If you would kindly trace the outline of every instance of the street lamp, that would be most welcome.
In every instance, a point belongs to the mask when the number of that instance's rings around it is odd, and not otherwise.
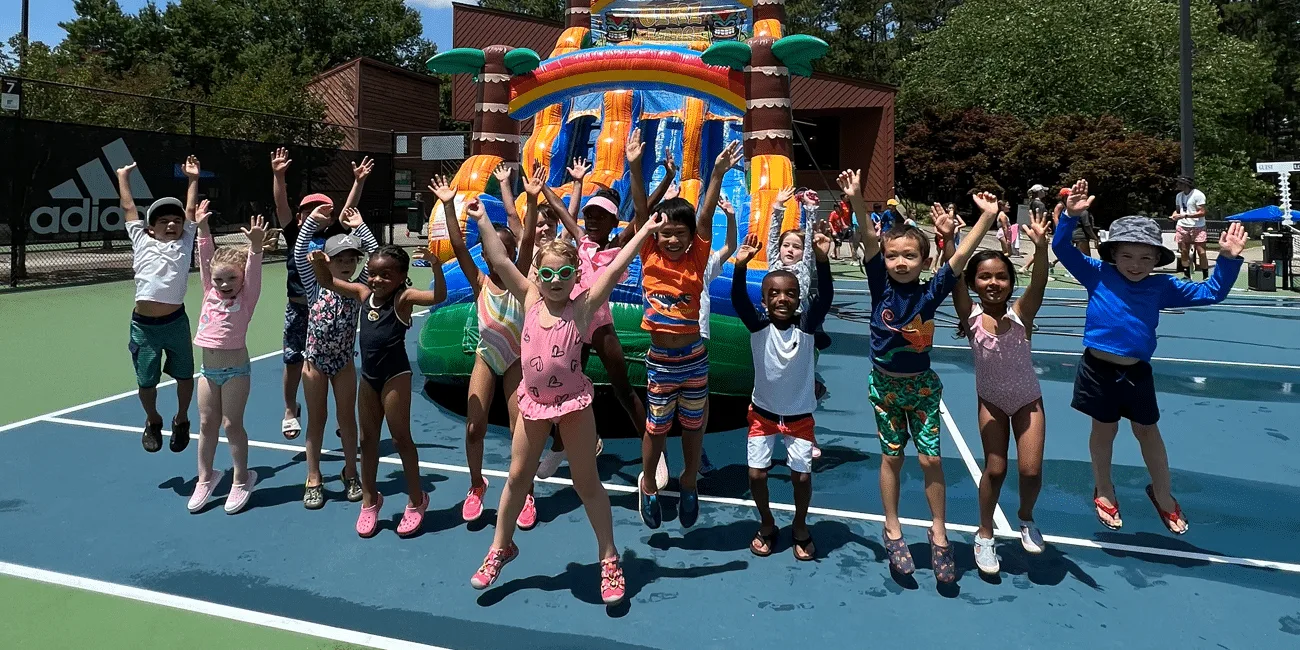
[[[1194,135],[1192,89],[1193,46],[1191,32],[1191,0],[1180,0],[1180,107],[1182,164],[1182,175],[1194,179],[1194,163],[1193,159]]]

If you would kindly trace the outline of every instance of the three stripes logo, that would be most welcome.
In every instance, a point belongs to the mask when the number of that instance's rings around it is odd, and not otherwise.
[[[120,230],[124,228],[124,215],[121,209],[114,170],[133,163],[134,159],[122,138],[101,147],[102,155],[76,168],[76,178],[71,178],[49,189],[50,198],[60,205],[38,207],[30,214],[30,230],[36,234],[80,233]],[[139,172],[131,175],[129,187],[136,202],[146,204],[153,199],[152,192]],[[101,202],[112,203],[101,208]]]

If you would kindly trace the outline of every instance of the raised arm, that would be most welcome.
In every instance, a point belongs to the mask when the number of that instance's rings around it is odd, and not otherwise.
[[[477,296],[481,290],[482,282],[482,272],[474,261],[468,249],[458,220],[456,216],[454,202],[456,194],[445,176],[439,175],[432,178],[428,187],[442,204],[448,237],[454,254],[463,273],[469,282],[473,295]]]
[[[533,179],[530,179],[531,186],[539,190],[545,198],[547,203],[558,217],[565,230],[574,239],[575,243],[585,237],[585,230],[577,223],[575,215],[554,192],[545,181],[542,171],[539,167]],[[530,194],[535,195],[534,191],[525,185]]]
[[[634,207],[634,219],[630,226],[634,231],[640,228],[649,217],[650,206],[646,192],[643,172],[641,168],[644,148],[644,144],[641,139],[641,132],[638,127],[629,135],[625,149],[626,153],[626,161],[630,175],[630,190]]]
[[[533,258],[535,247],[539,214],[537,196],[529,194],[526,203],[526,209],[523,227],[523,234],[519,239],[515,267],[519,272],[527,277],[532,267]]]
[[[618,254],[610,264],[598,277],[586,294],[584,299],[583,308],[588,318],[602,305],[608,302],[611,293],[632,261],[638,254],[647,237],[661,229],[666,222],[666,217],[660,213],[650,219],[639,229],[628,245],[620,249]]]
[[[794,187],[783,187],[778,193],[774,200],[768,207],[766,216],[769,224],[768,235],[766,243],[769,259],[769,267],[774,269],[771,258],[779,253],[780,244],[779,240],[788,201],[794,196],[795,191]]]
[[[329,259],[323,251],[317,250],[311,252],[308,256],[314,278],[321,287],[346,297],[360,301],[364,301],[370,296],[370,288],[365,284],[335,279],[328,266]]]
[[[532,283],[514,264],[514,260],[509,259],[506,250],[481,203],[474,199],[467,207],[467,214],[477,220],[484,257],[495,270],[505,286],[521,302],[525,301]]]
[[[196,208],[195,221],[198,231],[198,241],[199,267],[202,287],[205,292],[212,287],[211,261],[215,253],[215,241],[210,230],[208,206],[206,199]]]
[[[368,157],[363,156],[361,163],[352,163],[352,167],[354,176],[354,182],[347,197],[343,209],[356,208],[359,204],[364,188],[365,183],[367,178],[373,169],[374,161]]]
[[[677,172],[671,151],[665,147],[664,155],[659,164],[665,168],[665,174],[650,197],[648,202],[650,206],[656,205],[664,199],[674,184]]]
[[[1047,237],[1048,225],[1047,219],[1042,215],[1034,215],[1028,225],[1028,235],[1035,248],[1032,274],[1029,283],[1021,297],[1016,301],[1013,307],[1025,327],[1027,338],[1032,335],[1033,321],[1043,302],[1049,275],[1048,251],[1049,245]]]
[[[734,207],[730,203],[724,196],[719,199],[719,207],[723,212],[727,220],[727,224],[726,237],[722,248],[718,250],[719,258],[718,265],[720,270],[723,263],[735,253],[737,248],[738,228]]]
[[[185,208],[186,218],[191,221],[196,221],[196,211],[198,204],[198,186],[201,173],[201,166],[199,161],[195,156],[190,155],[182,166],[183,172],[187,179],[187,190]]]
[[[711,242],[713,218],[721,192],[721,186],[727,171],[740,162],[743,156],[743,151],[738,140],[732,140],[716,159],[705,196],[698,207],[697,216],[697,236],[707,242]]]
[[[976,194],[973,198],[976,204],[982,211],[979,219],[948,262],[954,274],[961,275],[967,262],[980,245],[984,236],[990,229],[996,219],[997,213],[997,200],[995,196],[986,192]],[[953,229],[948,233],[950,240],[955,234],[955,219],[952,224]]]
[[[303,223],[299,234],[294,244],[294,248],[291,254],[303,285],[305,295],[313,297],[318,286],[326,288],[330,288],[326,283],[318,281],[318,274],[314,273],[313,265],[308,252],[310,243],[314,237],[324,219],[318,207]]]
[[[1089,209],[1095,197],[1088,194],[1088,182],[1081,178],[1073,187],[1066,203],[1066,211],[1059,219],[1051,245],[1052,250],[1065,268],[1087,289],[1093,289],[1099,280],[1103,264],[1101,260],[1083,255],[1073,244],[1072,237],[1080,215]]]
[[[834,296],[833,281],[829,259],[829,252],[831,245],[831,240],[824,235],[819,235],[816,245],[815,261],[817,294],[802,319],[802,329],[808,333],[815,333],[822,325],[831,308]]]
[[[1162,299],[1161,308],[1201,306],[1222,302],[1228,297],[1239,273],[1242,263],[1241,253],[1244,249],[1247,236],[1241,222],[1234,222],[1220,235],[1219,252],[1213,273],[1209,279],[1203,282],[1193,282],[1170,278],[1168,287]]]
[[[864,250],[863,259],[864,263],[874,258],[880,251],[879,237],[869,218],[865,218],[870,214],[861,195],[860,170],[844,170],[836,180],[842,191],[849,199],[851,221],[855,213],[861,223],[857,230]]]
[[[747,268],[748,264],[762,247],[759,237],[751,232],[740,247],[736,255],[731,291],[731,300],[735,311],[738,317],[751,333],[760,331],[766,324],[757,312],[749,296],[747,286]]]
[[[241,294],[244,308],[252,309],[260,297],[263,260],[263,249],[267,233],[267,222],[262,216],[256,215],[251,218],[248,228],[240,228],[249,243],[249,253],[247,257],[244,278],[244,284]]]
[[[273,195],[278,223],[283,229],[292,223],[294,216],[289,204],[287,191],[286,172],[292,162],[286,149],[282,147],[272,153],[271,166],[273,174]]]
[[[518,238],[521,234],[522,223],[515,207],[515,198],[512,185],[512,169],[504,164],[500,164],[494,172],[494,177],[497,179],[507,220],[507,226]],[[451,194],[454,202],[454,190]],[[443,176],[444,185],[447,181]]]
[[[445,278],[441,264],[434,260],[429,265],[433,275],[433,286],[432,290],[415,289],[409,288],[402,292],[400,300],[409,321],[409,312],[412,306],[430,306],[442,303],[447,298],[447,291]]]
[[[805,197],[800,200],[801,219],[800,226],[804,233],[804,250],[802,262],[808,270],[807,278],[815,277],[816,268],[815,251],[815,232],[814,227],[816,223],[816,203],[811,199]]]
[[[568,203],[568,211],[571,216],[575,218],[579,213],[584,189],[584,185],[586,178],[590,171],[591,166],[587,160],[583,158],[575,158],[573,165],[568,168],[568,172],[573,180]]]
[[[132,163],[116,170],[120,200],[120,206],[123,212],[125,222],[140,221],[140,216],[137,207],[130,189],[130,175],[137,169],[137,163]]]

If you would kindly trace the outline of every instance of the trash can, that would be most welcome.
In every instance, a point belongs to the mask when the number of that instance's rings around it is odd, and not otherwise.
[[[1276,266],[1272,263],[1253,263],[1249,265],[1248,274],[1248,286],[1251,290],[1265,292],[1274,292],[1277,290],[1276,283]]]

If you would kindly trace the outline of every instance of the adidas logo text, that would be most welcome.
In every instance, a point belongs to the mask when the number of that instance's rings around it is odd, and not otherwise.
[[[125,217],[120,206],[115,177],[110,171],[133,163],[134,159],[123,140],[119,139],[102,147],[102,159],[98,157],[78,167],[76,171],[89,196],[84,195],[74,179],[70,179],[49,190],[50,197],[65,204],[38,207],[30,214],[29,225],[33,233],[47,235],[61,233],[81,233],[123,230]],[[142,209],[153,197],[151,191],[139,172],[131,176],[131,191],[138,205],[143,204]],[[101,201],[112,201],[111,205],[101,206]],[[75,201],[73,205],[65,205]]]

